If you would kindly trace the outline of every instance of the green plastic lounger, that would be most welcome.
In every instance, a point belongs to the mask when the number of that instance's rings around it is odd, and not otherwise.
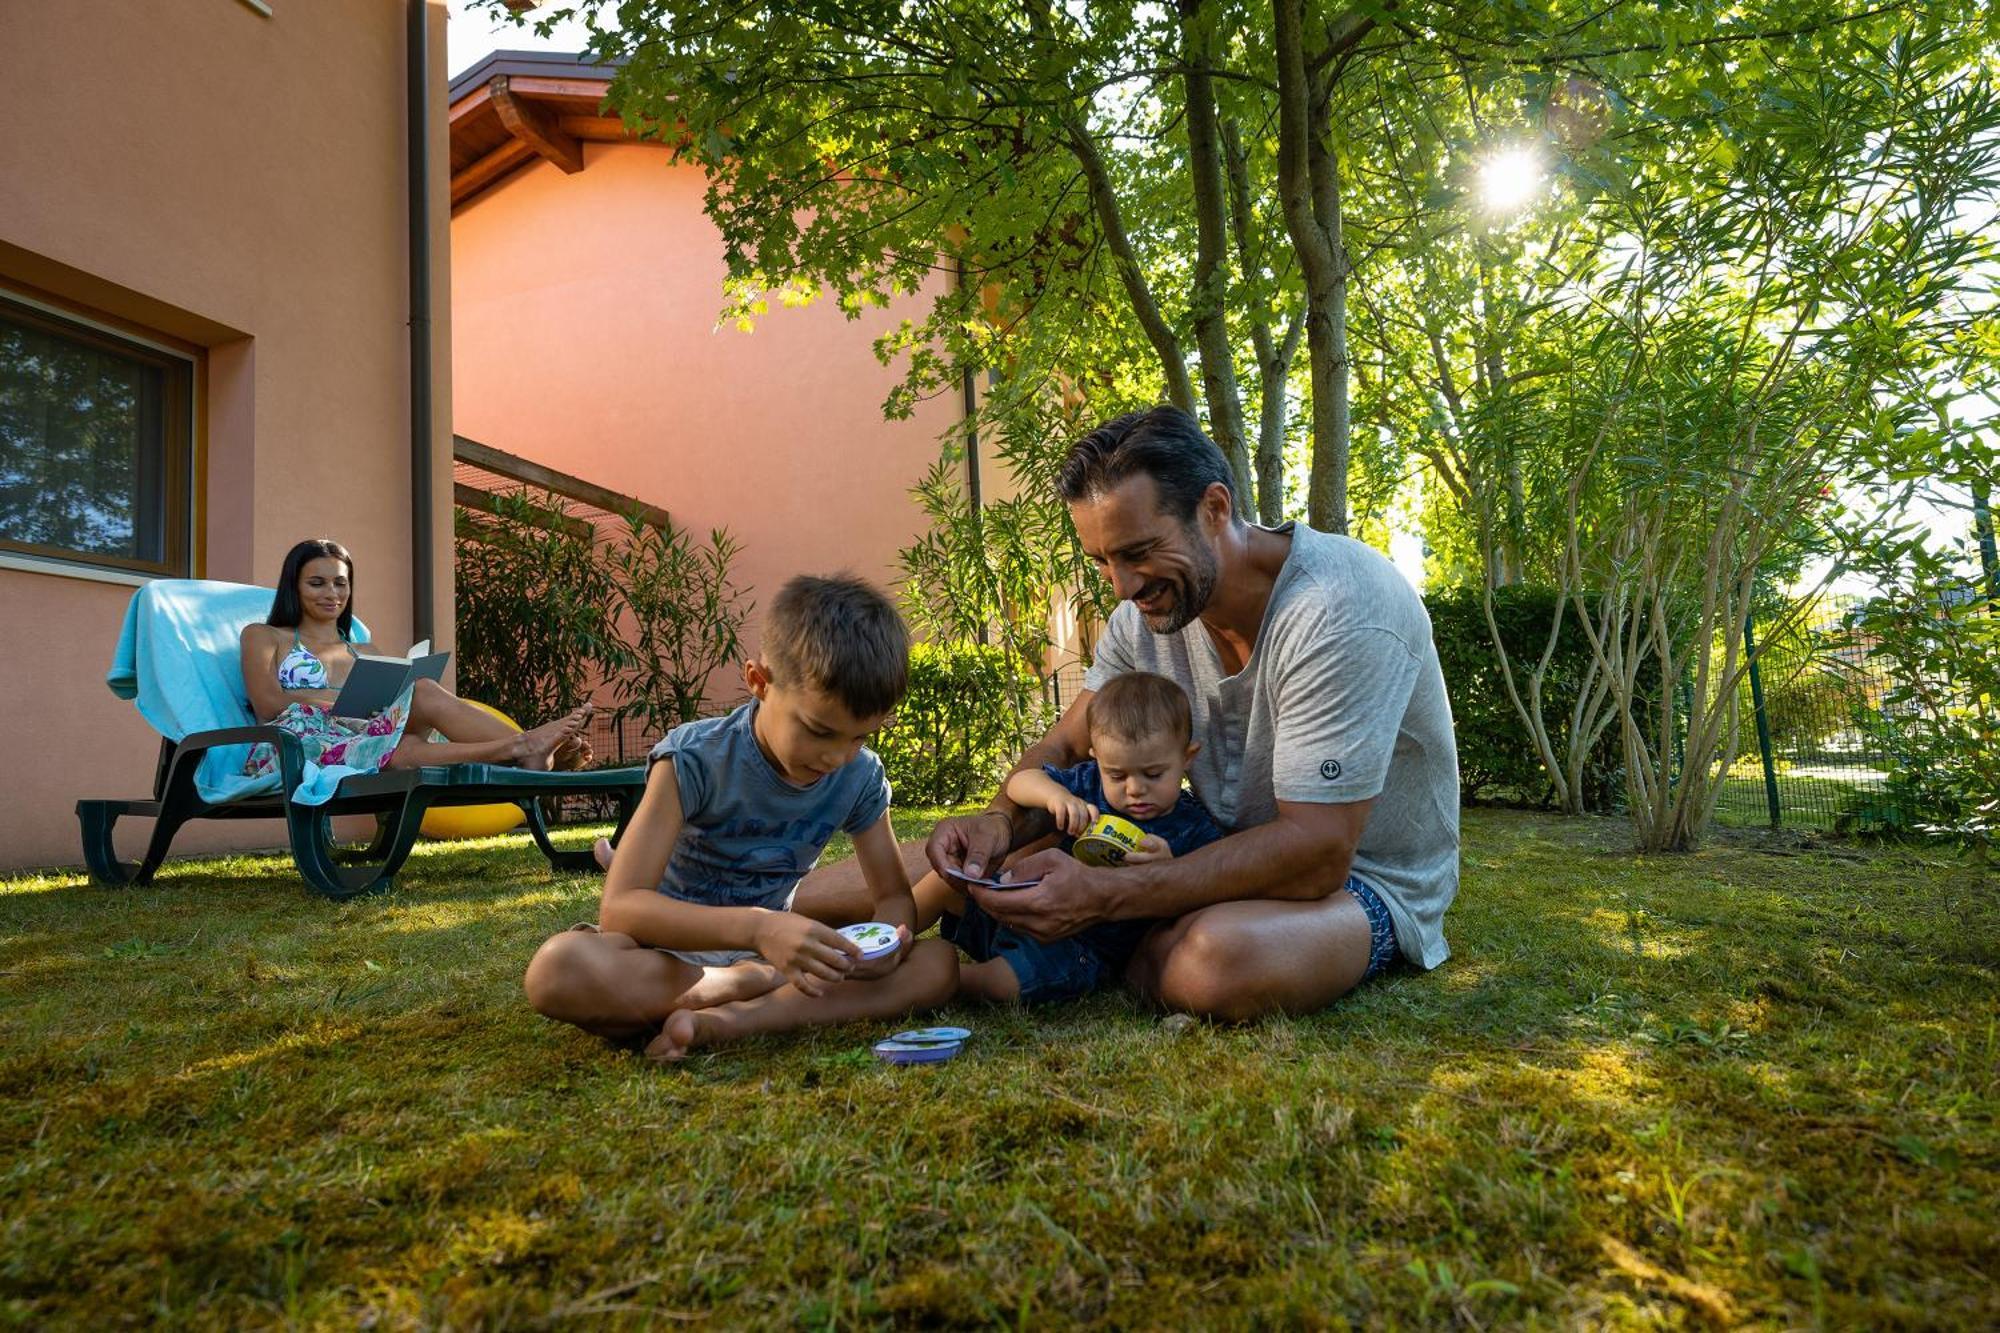
[[[562,850],[551,844],[540,798],[582,794],[608,796],[618,803],[617,841],[645,789],[644,767],[556,773],[477,763],[357,774],[340,778],[330,792],[311,792],[312,804],[296,799],[334,771],[310,771],[297,738],[277,727],[256,724],[248,705],[240,668],[240,628],[269,614],[271,589],[200,580],[159,580],[142,587],[132,598],[107,684],[122,697],[131,699],[163,738],[150,799],[78,801],[85,861],[95,881],[112,886],[149,883],[180,828],[193,819],[284,819],[299,872],[318,893],[337,899],[388,888],[413,847],[425,811],[438,806],[515,803],[525,812],[529,832],[551,864],[561,870],[589,869],[593,863],[588,850]],[[135,864],[118,860],[112,830],[125,815],[155,820],[145,858]],[[378,834],[367,848],[341,850],[332,836],[331,819],[345,815],[375,815]],[[249,747],[263,741],[276,746],[280,772],[260,778],[243,773]],[[356,641],[367,642],[366,628],[355,620]]]

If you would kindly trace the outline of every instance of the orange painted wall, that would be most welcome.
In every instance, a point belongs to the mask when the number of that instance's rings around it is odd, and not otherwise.
[[[940,436],[962,417],[957,395],[925,404],[910,421],[885,422],[880,406],[901,372],[876,361],[871,340],[920,307],[871,312],[851,323],[829,302],[771,310],[750,333],[716,325],[725,275],[721,238],[701,210],[704,180],[697,168],[674,165],[662,148],[586,143],[586,170],[571,176],[544,162],[530,165],[460,207],[453,220],[453,381],[457,430],[463,435],[662,506],[699,535],[723,525],[746,544],[734,574],[762,605],[790,574],[848,569],[888,586],[897,578],[896,552],[925,526],[909,491],[939,454]]]
[[[270,583],[288,546],[305,535],[334,535],[357,554],[357,607],[384,643],[407,644],[412,626],[404,6],[400,0],[322,0],[279,4],[268,18],[237,0],[68,0],[61,4],[7,3],[0,30],[0,284],[106,320],[144,327],[199,347],[206,368],[198,419],[206,454],[195,483],[207,520],[197,545],[198,570],[212,577]],[[0,658],[0,727],[9,759],[0,769],[0,867],[81,862],[73,805],[80,796],[142,796],[149,790],[158,739],[102,682],[132,588],[57,574],[0,568],[0,623],[10,627]],[[431,15],[435,405],[438,622],[450,626],[448,214],[446,181],[444,7],[433,0]],[[281,843],[281,827],[262,823],[188,830],[175,849]],[[127,855],[144,844],[144,821],[120,832]]]

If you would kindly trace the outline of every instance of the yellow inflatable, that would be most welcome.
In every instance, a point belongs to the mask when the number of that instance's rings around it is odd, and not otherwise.
[[[524,822],[525,816],[519,805],[511,803],[431,808],[421,822],[421,832],[425,837],[438,840],[451,840],[492,836],[509,831]],[[493,706],[469,700],[477,707],[517,728],[518,724]]]

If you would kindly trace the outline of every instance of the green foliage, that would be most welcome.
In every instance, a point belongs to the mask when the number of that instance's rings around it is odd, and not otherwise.
[[[741,629],[753,609],[729,578],[730,567],[742,546],[723,529],[713,529],[705,545],[678,525],[657,526],[636,516],[628,518],[625,532],[600,548],[600,557],[618,593],[618,604],[631,660],[613,682],[621,713],[643,717],[651,734],[663,734],[677,724],[703,716],[709,705],[708,685],[714,672],[739,657]]]
[[[1887,669],[1893,682],[1876,709],[1864,714],[1866,726],[1891,760],[1885,787],[1858,800],[1843,815],[1847,827],[1948,837],[1968,842],[1982,863],[2000,827],[2000,605],[1967,579],[1906,583],[1869,603],[1853,617],[1857,632],[1873,644],[1869,656]]]
[[[1000,434],[989,455],[1012,474],[1018,494],[974,507],[962,484],[960,461],[948,456],[937,461],[912,493],[929,521],[929,528],[899,554],[902,568],[901,595],[912,627],[919,635],[941,642],[974,642],[990,638],[1008,654],[1018,672],[1038,680],[1046,669],[1052,618],[1064,598],[1067,611],[1081,627],[1103,622],[1116,600],[1079,548],[1067,510],[1055,493],[1055,473],[1073,435],[1081,429],[1073,419],[1032,397],[1011,399],[990,416]],[[1012,711],[1023,713],[1040,688],[1016,698]]]
[[[939,644],[919,642],[911,650],[909,691],[897,709],[894,722],[879,734],[873,745],[883,761],[897,802],[924,805],[957,804],[987,795],[994,788],[1016,755],[1045,730],[1048,723],[1037,680],[1020,672],[1009,653],[998,647],[971,643]]]
[[[740,630],[751,609],[728,575],[741,546],[720,528],[704,544],[670,521],[664,528],[630,515],[622,531],[608,533],[565,515],[559,496],[525,488],[495,496],[494,513],[460,507],[456,521],[457,641],[461,693],[491,704],[524,725],[574,709],[601,684],[610,687],[622,713],[639,715],[656,734],[703,714],[710,674],[737,656]]]
[[[524,487],[519,492],[496,495],[494,514],[459,507],[455,526],[456,637],[459,692],[498,708],[526,727],[569,711],[584,703],[597,680],[626,666],[629,651],[619,638],[615,619],[616,587],[599,555],[593,529],[564,517],[559,497]]]
[[[1425,597],[1451,703],[1463,800],[1498,799],[1547,804],[1552,796],[1549,772],[1509,698],[1478,591],[1456,588]],[[1565,614],[1542,689],[1544,713],[1552,719],[1552,739],[1559,754],[1569,747],[1568,727],[1593,662],[1590,644],[1574,614]],[[1495,590],[1494,617],[1509,655],[1515,662],[1531,662],[1541,657],[1560,599],[1553,589],[1516,586]],[[1588,751],[1582,770],[1580,809],[1600,813],[1611,811],[1622,796],[1622,748],[1616,731],[1605,729]]]

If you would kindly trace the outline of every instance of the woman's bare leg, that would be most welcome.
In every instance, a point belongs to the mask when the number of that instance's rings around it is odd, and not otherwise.
[[[525,768],[548,769],[559,746],[586,724],[590,711],[588,705],[556,721],[525,732],[509,731],[500,739],[465,742],[455,741],[433,742],[407,732],[389,760],[388,768],[403,768],[473,762],[498,763]],[[413,712],[412,727],[416,726]]]
[[[520,734],[520,729],[452,693],[433,680],[418,680],[412,690],[409,727],[413,730],[440,732],[451,742],[485,742],[505,739]]]
[[[898,969],[881,979],[843,981],[832,986],[824,996],[808,997],[789,983],[756,998],[709,1007],[676,1009],[647,1050],[648,1057],[662,1061],[681,1060],[695,1047],[737,1040],[753,1035],[867,1019],[899,1016],[944,1004],[956,990],[958,970],[955,948],[940,939],[919,940]]]

